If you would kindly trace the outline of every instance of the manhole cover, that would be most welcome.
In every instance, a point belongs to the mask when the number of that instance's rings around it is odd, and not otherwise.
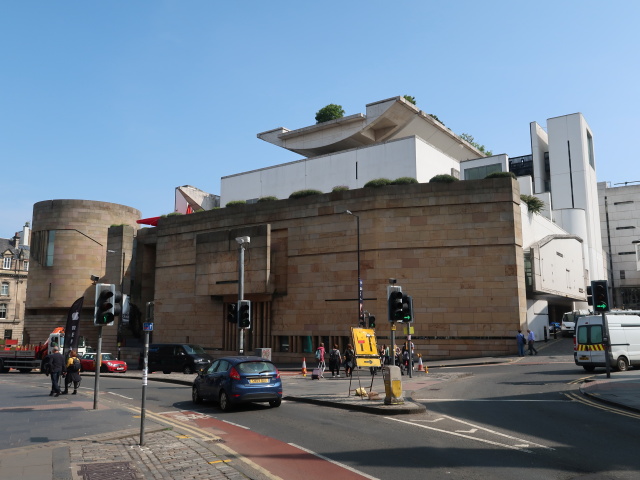
[[[84,480],[115,480],[140,479],[134,467],[133,468],[129,462],[113,462],[111,463],[98,463],[81,465],[80,468],[79,473]]]

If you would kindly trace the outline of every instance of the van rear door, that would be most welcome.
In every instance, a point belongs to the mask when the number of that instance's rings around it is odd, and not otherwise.
[[[603,327],[601,317],[583,317],[577,322],[576,331],[576,363],[583,365],[604,366],[605,362],[603,338]]]

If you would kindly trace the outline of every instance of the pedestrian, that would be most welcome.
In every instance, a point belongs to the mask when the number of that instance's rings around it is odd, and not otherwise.
[[[402,367],[408,372],[410,367],[409,365],[410,361],[410,356],[408,346],[406,342],[403,344],[402,351],[402,355],[401,360],[402,358],[401,374],[404,375],[404,371]]]
[[[47,357],[48,359],[49,368],[51,379],[52,388],[49,396],[53,396],[58,397],[61,392],[59,382],[61,375],[65,373],[66,371],[63,354],[59,353],[59,348],[56,346],[52,348],[52,353]]]
[[[330,352],[329,363],[329,367],[331,371],[333,377],[340,377],[340,368],[342,360],[342,356],[337,344],[334,344],[333,348]]]
[[[517,334],[516,338],[518,349],[518,354],[521,358],[525,355],[524,351],[527,340],[521,330],[518,330],[518,334]]]
[[[390,361],[389,352],[389,347],[385,344],[383,344],[383,353],[384,363],[385,365],[389,365]]]
[[[351,344],[348,344],[344,354],[344,364],[345,374],[347,377],[351,377],[353,371],[355,359],[355,353]]]
[[[77,394],[77,390],[81,382],[81,378],[80,374],[81,366],[80,360],[77,358],[77,354],[75,351],[71,350],[66,364],[65,389],[61,394],[68,394],[69,387],[71,383],[73,383],[74,389],[72,394]]]
[[[538,352],[534,345],[535,343],[535,337],[534,333],[530,330],[527,330],[528,335],[527,338],[528,345],[529,355],[537,355]]]
[[[319,378],[324,378],[323,374],[326,368],[325,359],[325,350],[324,343],[320,343],[318,348],[317,349],[315,354],[316,358],[318,361],[318,367],[317,367],[320,373]]]

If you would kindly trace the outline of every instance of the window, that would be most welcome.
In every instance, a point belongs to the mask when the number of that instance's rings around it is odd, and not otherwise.
[[[5,340],[10,339],[12,339],[12,329],[5,329],[4,332],[4,338]]]
[[[625,280],[626,279],[626,275],[624,270],[621,270],[620,273],[620,278],[621,280]]]
[[[630,252],[620,252],[617,254],[622,255],[635,255],[636,252],[632,252],[634,251]]]
[[[591,134],[588,130],[587,133],[587,143],[588,149],[589,163],[591,167],[595,169],[594,148],[593,150],[593,139]]]
[[[602,325],[586,325],[578,328],[577,335],[577,343],[582,345],[599,344],[603,343],[603,330]]]
[[[6,319],[7,317],[7,304],[0,304],[0,319]]]
[[[3,282],[0,287],[0,295],[7,296],[9,295],[9,283],[5,282]]]
[[[626,226],[622,227],[616,227],[616,230],[631,229],[635,229],[635,226]]]
[[[280,336],[278,337],[279,341],[279,351],[282,352],[289,352],[289,337],[287,336]]]
[[[494,165],[489,165],[471,168],[464,170],[464,180],[473,180],[484,179],[488,175],[495,172],[501,172],[502,168],[501,164],[492,164]]]
[[[45,230],[43,231],[32,232],[31,256],[40,264],[43,266],[53,266],[53,261],[55,237],[56,230]]]
[[[28,271],[29,269],[29,262],[27,261],[23,261],[23,269],[24,271]]]
[[[632,201],[624,201],[618,202],[614,202],[614,205],[616,205],[631,204],[635,202],[631,200]]]
[[[12,259],[10,256],[3,258],[3,269],[7,270],[11,269]]]

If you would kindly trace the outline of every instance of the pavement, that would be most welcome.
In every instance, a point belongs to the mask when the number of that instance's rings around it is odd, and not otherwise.
[[[139,430],[127,430],[20,448],[0,450],[0,480],[71,480],[124,479],[174,479],[223,480],[250,479],[261,480],[278,478],[228,449],[214,434],[201,438],[186,429],[182,432],[178,423],[170,427],[149,421],[145,430],[143,447]],[[505,363],[520,361],[520,357],[488,357],[472,359],[438,361],[424,366],[426,371],[414,371],[412,378],[401,376],[404,402],[398,405],[384,405],[385,391],[382,375],[370,376],[367,370],[361,370],[360,376],[331,378],[331,373],[327,371],[324,379],[312,380],[310,373],[302,376],[301,369],[294,365],[279,365],[285,388],[285,400],[318,404],[330,407],[361,411],[372,414],[399,415],[425,411],[425,405],[411,401],[413,392],[437,383],[454,379],[468,374],[449,371],[446,367],[458,367]],[[624,372],[613,372],[608,379],[606,373],[592,374],[575,383],[581,394],[595,401],[616,406],[629,411],[640,412],[640,368]],[[150,373],[149,380],[191,385],[195,375]],[[142,371],[131,370],[124,374],[100,374],[142,380]],[[356,396],[355,391],[358,387],[374,393],[373,398]],[[538,347],[542,351],[547,344]]]

